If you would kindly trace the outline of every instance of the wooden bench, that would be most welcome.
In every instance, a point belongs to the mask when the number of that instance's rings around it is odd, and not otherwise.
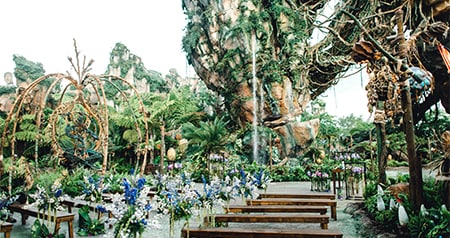
[[[217,214],[212,216],[208,216],[204,218],[204,222],[206,226],[210,225],[212,220],[218,223],[224,223],[228,224],[229,222],[250,223],[320,223],[321,229],[328,229],[329,217],[326,215],[316,215],[294,214],[289,214],[283,213],[285,214]]]
[[[63,222],[68,222],[68,227],[69,237],[72,238],[74,237],[73,226],[73,222],[75,215],[71,213],[57,212],[56,217],[52,211],[49,218],[49,213],[38,211],[37,209],[24,204],[12,204],[7,207],[11,213],[17,212],[21,214],[22,221],[22,225],[26,225],[26,221],[29,216],[48,220],[50,217],[50,220],[55,222],[54,234],[58,232],[60,228],[60,224]]]
[[[10,238],[10,234],[12,230],[13,226],[13,224],[12,223],[4,222],[0,222],[0,232],[3,232],[4,234],[4,238]]]
[[[263,205],[257,206],[237,205],[229,205],[228,207],[224,207],[226,213],[318,213],[322,215],[326,214],[328,208],[324,206],[314,206],[292,205]]]
[[[334,194],[290,194],[272,193],[263,193],[265,194],[260,194],[258,198],[286,198],[313,199],[329,199],[333,200],[336,199],[336,195]]]
[[[239,238],[287,238],[342,238],[343,234],[338,231],[318,229],[294,229],[258,228],[241,228],[219,227],[208,227],[204,228],[194,227],[187,228],[183,228],[181,233],[181,237],[184,238],[190,237],[191,238],[222,238],[226,237]]]
[[[273,198],[268,198],[266,199],[253,199],[247,200],[247,205],[252,205],[250,206],[257,205],[296,205],[317,206],[330,206],[331,210],[331,217],[335,220],[337,220],[337,212],[336,210],[337,204],[336,200],[326,199],[295,199]]]

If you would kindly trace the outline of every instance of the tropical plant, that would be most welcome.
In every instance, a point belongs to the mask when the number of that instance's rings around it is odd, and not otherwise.
[[[89,214],[90,210],[89,206],[86,205],[81,207],[78,211],[79,219],[79,229],[77,232],[78,235],[83,236],[93,236],[106,233],[105,232],[105,222],[103,218],[102,220],[96,219],[92,219]],[[107,211],[101,207],[97,208],[97,212],[100,212],[107,213]]]
[[[210,156],[213,154],[223,154],[225,149],[228,142],[228,132],[226,126],[227,122],[223,121],[221,117],[217,117],[212,121],[208,121],[206,122],[200,121],[197,126],[191,123],[184,124],[182,129],[183,135],[189,141],[189,145],[188,152],[192,155],[191,159],[197,159],[198,168],[210,168]]]
[[[408,228],[409,232],[412,237],[424,238],[443,237],[448,237],[450,234],[450,213],[445,205],[443,205],[438,208],[431,208],[427,209],[422,204],[421,210],[415,215],[411,216],[410,220],[408,224]]]
[[[169,135],[168,131],[172,129],[172,132],[177,131],[182,124],[189,121],[198,111],[196,100],[186,87],[181,87],[181,88],[172,90],[169,94],[149,94],[143,95],[144,101],[147,106],[150,113],[149,124],[153,132],[159,130],[160,134],[160,159],[159,163],[160,169],[159,173],[162,173],[164,169],[164,163],[166,151],[166,136]],[[150,140],[151,145],[156,145],[155,141],[151,141]],[[153,158],[150,158],[150,163],[153,163]],[[155,140],[155,138],[151,139]]]
[[[49,230],[47,226],[38,219],[36,219],[31,228],[31,233],[32,233],[31,237],[34,238],[64,238],[65,236],[64,234],[52,233]]]

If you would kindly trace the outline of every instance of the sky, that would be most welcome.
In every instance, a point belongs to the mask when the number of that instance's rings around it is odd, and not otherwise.
[[[15,65],[12,59],[14,54],[20,55],[31,61],[42,63],[47,73],[64,73],[72,69],[67,57],[74,57],[73,39],[75,39],[81,56],[86,56],[87,60],[94,59],[91,73],[98,74],[103,74],[106,70],[109,60],[109,55],[117,42],[125,44],[132,53],[139,56],[147,69],[158,71],[164,75],[168,73],[170,68],[175,68],[182,77],[195,75],[194,70],[187,63],[185,54],[182,49],[182,39],[186,22],[186,18],[182,9],[181,0],[166,0],[162,1],[150,0],[111,0],[107,1],[85,0],[12,0],[8,1],[0,1],[0,29],[1,33],[0,50],[0,78],[6,72],[13,72]],[[361,87],[361,76],[358,74],[351,77],[341,79],[338,85],[331,88],[321,97],[326,101],[328,113],[339,117],[351,114],[368,118],[367,103],[364,88],[366,81]],[[0,86],[4,81],[0,79]]]
[[[186,67],[186,57],[182,49],[182,39],[186,22],[180,0],[149,1],[139,0],[110,0],[106,1],[84,0],[15,0],[11,1],[0,1],[0,7],[2,11],[0,18],[1,39],[0,44],[0,71],[2,79],[5,72],[13,72],[15,65],[12,59],[14,54],[21,55],[31,61],[42,63],[47,73],[64,73],[72,67],[67,59],[68,55],[74,58],[73,38],[75,39],[81,56],[86,56],[87,60],[94,59],[92,73],[101,74],[105,72],[109,62],[109,54],[117,42],[125,44],[132,53],[142,58],[143,63],[147,69],[156,70],[164,75],[168,73],[170,68],[176,68],[179,74],[184,77],[193,75],[193,71]]]
[[[367,102],[367,93],[364,89],[369,80],[365,69],[359,70],[360,66],[356,66],[357,69],[350,70],[347,74],[347,76],[340,78],[338,84],[331,87],[324,93],[319,98],[325,101],[326,105],[326,110],[328,114],[338,117],[344,117],[351,114],[358,117],[360,116],[364,120],[370,120],[371,115],[368,111]]]

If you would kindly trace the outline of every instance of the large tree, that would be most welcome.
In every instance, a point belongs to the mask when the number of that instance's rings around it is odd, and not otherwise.
[[[189,62],[209,88],[220,93],[225,98],[225,103],[236,122],[242,125],[253,120],[256,115],[263,115],[259,122],[264,121],[266,125],[272,127],[283,137],[285,146],[297,143],[296,117],[300,115],[310,100],[315,98],[337,82],[338,76],[352,65],[360,61],[366,62],[375,61],[368,67],[373,75],[367,88],[370,110],[374,109],[380,100],[385,101],[387,116],[394,120],[397,114],[402,115],[405,110],[398,110],[401,95],[392,90],[395,86],[392,74],[403,74],[407,67],[414,65],[431,72],[434,77],[434,89],[414,98],[412,115],[415,121],[421,120],[425,111],[440,100],[448,113],[450,110],[450,87],[447,69],[436,47],[440,43],[450,49],[448,30],[450,4],[448,0],[409,1],[405,0],[380,1],[370,0],[315,1],[309,0],[264,0],[260,1],[244,0],[183,0],[183,7],[188,18],[187,31],[182,43]],[[404,23],[406,29],[412,31],[412,39],[407,41],[405,55],[399,55],[399,40],[394,30],[396,25],[395,12],[401,9],[405,14],[399,21]],[[398,58],[407,62],[406,67],[396,67]],[[316,37],[317,32],[322,32],[324,37]]]

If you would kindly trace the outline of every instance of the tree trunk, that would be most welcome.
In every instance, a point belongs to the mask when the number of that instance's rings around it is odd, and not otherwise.
[[[384,113],[380,115],[377,117],[377,111],[375,114],[375,118],[378,118],[375,122],[377,134],[377,151],[378,171],[379,175],[378,179],[378,183],[385,184],[386,184],[387,179],[386,172],[387,161],[386,160],[387,156],[386,137],[386,129],[385,124]],[[384,105],[383,101],[378,101],[377,110],[385,112],[384,111]]]
[[[154,136],[153,130],[151,136],[150,134],[150,139],[152,147],[150,149],[150,162],[148,163],[153,164],[154,164],[154,153],[155,155],[154,148],[154,138],[153,134]]]
[[[414,126],[412,109],[412,105],[409,82],[406,74],[401,74],[400,79],[403,83],[403,88],[401,88],[401,99],[402,109],[404,113],[403,118],[404,128],[407,146],[408,157],[409,161],[409,168],[410,180],[409,184],[410,198],[414,206],[414,208],[417,212],[419,210],[422,203],[422,195],[423,191],[422,182],[422,170],[421,161],[420,157],[416,157],[415,147],[414,130]],[[406,58],[407,51],[406,47],[406,42],[403,33],[403,11],[399,9],[396,13],[398,31],[398,35],[400,40],[399,45],[399,54],[402,59]]]
[[[162,125],[160,126],[161,138],[160,156],[159,171],[161,175],[164,174],[164,168],[165,150],[165,123],[162,119]]]

